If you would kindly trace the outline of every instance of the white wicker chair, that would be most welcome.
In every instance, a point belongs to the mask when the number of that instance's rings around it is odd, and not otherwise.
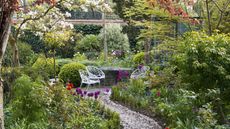
[[[142,78],[146,77],[147,71],[151,70],[150,69],[150,67],[148,66],[144,66],[141,68],[139,68],[133,71],[130,77],[131,79],[135,79]]]
[[[90,77],[88,73],[88,71],[84,70],[79,70],[79,72],[81,79],[81,83],[80,88],[82,85],[83,84],[87,84],[87,89],[90,85],[98,83],[99,84],[100,84],[100,80],[96,80],[90,79]]]
[[[98,68],[94,66],[87,66],[86,68],[88,72],[89,76],[90,79],[95,80],[100,80],[105,78],[105,75],[103,71]]]

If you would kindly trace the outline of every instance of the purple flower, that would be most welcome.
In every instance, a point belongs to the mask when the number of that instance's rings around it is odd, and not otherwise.
[[[89,93],[87,94],[89,98],[90,97],[94,96],[94,93]]]
[[[78,94],[82,94],[82,90],[80,88],[76,88],[77,95]]]
[[[80,88],[76,88],[76,92],[78,92]]]
[[[143,68],[143,64],[141,64],[138,66],[138,70],[139,68],[140,70]]]
[[[108,92],[111,90],[108,88],[106,88],[105,91]]]
[[[95,96],[100,94],[100,91],[96,91],[95,94]]]
[[[99,96],[95,94],[94,98],[97,99],[98,97]]]
[[[87,91],[84,91],[84,95],[88,94],[87,93]]]

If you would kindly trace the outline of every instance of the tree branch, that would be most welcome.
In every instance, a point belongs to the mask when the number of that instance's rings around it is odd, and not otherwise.
[[[222,14],[223,12],[223,10],[221,10],[218,4],[213,0],[211,0]]]
[[[225,5],[222,11],[219,19],[217,24],[216,29],[218,29],[222,20],[223,16],[223,15],[226,11],[226,8],[227,10],[229,3],[230,5],[230,0],[225,4]]]

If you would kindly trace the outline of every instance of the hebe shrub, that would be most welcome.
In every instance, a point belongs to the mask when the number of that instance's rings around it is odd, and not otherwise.
[[[175,56],[175,63],[182,76],[183,81],[190,84],[191,89],[197,91],[201,89],[214,88],[220,88],[222,92],[230,89],[229,85],[230,81],[230,39],[229,35],[223,34],[213,34],[211,37],[203,33],[196,32],[192,32],[185,35],[185,39],[180,43],[180,53]]]
[[[53,77],[54,77],[54,60],[51,58],[46,58],[43,56],[39,56],[41,57],[37,58],[36,62],[32,65],[33,70],[34,70],[39,74],[43,76],[50,77],[48,78]],[[58,65],[56,63],[56,74],[59,70],[58,69]]]
[[[59,74],[59,78],[65,82],[67,82],[69,78],[70,81],[71,79],[71,81],[75,86],[79,86],[81,81],[80,75],[78,71],[80,69],[85,69],[85,65],[78,63],[72,63],[68,64],[65,64],[61,69]]]
[[[144,52],[140,52],[140,53],[135,54],[133,58],[133,62],[137,65],[143,63],[144,63],[145,57],[145,53]]]

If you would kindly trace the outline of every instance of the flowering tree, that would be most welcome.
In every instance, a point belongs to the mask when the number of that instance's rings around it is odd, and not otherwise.
[[[20,2],[19,0],[0,0],[1,5],[0,6],[0,44],[0,68],[1,70],[1,65],[8,41],[9,36],[11,28],[12,20],[12,16],[14,13],[21,12],[26,13],[27,11],[25,10],[29,10],[29,7],[37,5],[47,4],[46,5],[51,7],[55,5],[56,2],[53,0],[34,0],[28,8],[26,8],[26,1],[25,1],[21,3]],[[1,128],[4,129],[4,125],[3,108],[3,85],[1,80],[0,85],[0,118]]]

